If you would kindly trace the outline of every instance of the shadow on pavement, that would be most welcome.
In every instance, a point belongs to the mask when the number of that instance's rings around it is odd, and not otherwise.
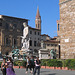
[[[2,75],[2,73],[0,73],[0,75]]]
[[[51,73],[53,74],[45,74],[48,75],[56,75],[56,73]]]
[[[39,73],[49,72],[51,71],[42,71]]]

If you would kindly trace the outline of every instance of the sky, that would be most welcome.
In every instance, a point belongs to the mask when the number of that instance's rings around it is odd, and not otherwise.
[[[56,21],[59,20],[59,0],[0,0],[0,14],[3,15],[11,16],[16,17],[22,18],[29,19],[28,25],[32,27],[35,27],[35,18],[37,10],[37,7],[39,7],[40,14],[42,22],[41,24],[42,28],[42,34],[47,34],[51,37],[57,36],[57,25]]]

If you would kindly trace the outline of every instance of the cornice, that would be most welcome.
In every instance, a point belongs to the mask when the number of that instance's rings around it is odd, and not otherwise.
[[[60,2],[59,5],[66,3],[70,1],[73,1],[71,0],[65,0],[67,1]]]

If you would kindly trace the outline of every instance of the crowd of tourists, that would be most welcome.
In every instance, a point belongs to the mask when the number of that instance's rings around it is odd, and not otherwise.
[[[26,63],[27,61],[26,65],[26,69],[25,74],[29,73],[28,72],[29,69],[30,71],[30,73],[34,75],[36,74],[36,70],[37,71],[37,75],[40,75],[40,66],[41,60],[40,62],[39,57],[37,57],[34,59],[32,55],[30,59],[27,55],[26,59]],[[3,75],[16,75],[15,72],[14,68],[13,67],[13,61],[11,57],[8,57],[8,58],[7,62],[5,58],[3,58],[3,61],[1,65],[1,68]]]

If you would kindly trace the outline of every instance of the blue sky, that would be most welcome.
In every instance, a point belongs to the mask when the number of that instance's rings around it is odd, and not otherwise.
[[[38,5],[39,7],[39,9],[42,21],[42,34],[47,34],[52,37],[57,36],[57,25],[56,20],[60,19],[59,18],[59,0],[0,0],[0,14],[3,15],[11,16],[16,17],[28,19],[30,20],[29,23],[30,26],[35,27],[35,18],[37,10]]]

